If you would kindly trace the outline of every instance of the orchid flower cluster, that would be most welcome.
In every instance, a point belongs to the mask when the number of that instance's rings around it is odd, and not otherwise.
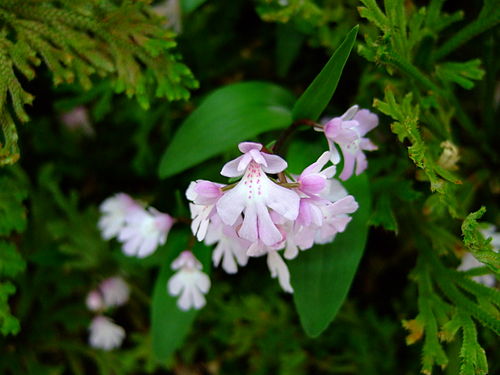
[[[191,214],[190,228],[197,240],[215,246],[212,255],[214,266],[221,266],[228,273],[233,274],[248,263],[249,258],[265,256],[272,277],[277,278],[282,290],[293,293],[289,271],[284,259],[290,260],[296,258],[300,252],[312,248],[314,244],[324,244],[333,241],[336,235],[344,231],[351,220],[351,215],[359,208],[355,198],[346,191],[339,181],[334,178],[338,164],[343,160],[343,169],[339,178],[345,181],[354,174],[359,175],[368,167],[365,152],[378,148],[364,135],[378,125],[378,117],[367,110],[353,106],[344,115],[332,119],[323,125],[315,124],[315,129],[324,133],[330,148],[299,175],[291,175],[286,170],[288,166],[285,160],[258,143],[246,142],[238,144],[242,155],[224,165],[221,171],[221,176],[239,180],[229,185],[203,180],[192,181],[186,192]],[[176,220],[169,215],[152,208],[145,208],[126,194],[119,193],[103,202],[100,208],[102,215],[98,225],[104,239],[115,238],[122,243],[122,250],[127,256],[145,257],[153,253],[158,246],[165,243],[169,231]],[[167,290],[170,295],[178,297],[177,304],[181,310],[198,309],[206,304],[205,296],[210,288],[210,279],[202,270],[202,265],[190,249],[181,252],[171,265],[175,272],[167,284]]]
[[[103,238],[107,240],[115,238],[122,243],[122,249],[124,254],[141,258],[151,255],[158,247],[166,242],[168,234],[175,221],[170,215],[160,212],[152,207],[145,208],[138,202],[133,199],[125,193],[119,193],[109,198],[101,204],[100,209],[102,215],[98,223]]]
[[[124,305],[128,302],[130,292],[127,284],[120,276],[114,276],[106,279],[100,283],[98,287],[90,291],[87,296],[86,301],[87,308],[91,311],[97,314],[92,320],[89,327],[89,342],[92,347],[102,349],[108,351],[120,347],[125,336],[125,330],[120,326],[113,322],[113,320],[103,314],[109,309]]]

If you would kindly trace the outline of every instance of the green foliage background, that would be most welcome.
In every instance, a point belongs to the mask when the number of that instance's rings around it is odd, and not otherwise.
[[[139,374],[143,373],[204,374],[443,374],[500,374],[498,347],[500,292],[471,281],[472,275],[492,273],[498,278],[500,259],[480,233],[478,220],[500,225],[497,201],[500,190],[498,75],[499,2],[371,0],[179,0],[178,7],[161,17],[151,7],[165,3],[127,0],[0,0],[0,201],[0,374]],[[182,196],[190,180],[203,178],[220,181],[220,165],[236,153],[235,143],[246,138],[268,144],[292,121],[299,110],[315,118],[319,109],[292,103],[305,91],[352,28],[359,23],[358,37],[332,99],[322,116],[339,115],[354,103],[378,113],[382,122],[372,135],[380,150],[369,155],[368,179],[373,209],[369,216],[370,230],[366,248],[347,300],[331,325],[316,339],[305,335],[291,297],[282,294],[262,262],[253,261],[235,277],[213,269],[208,305],[182,329],[183,317],[160,315],[171,301],[160,293],[170,260],[186,246],[189,234],[186,227],[175,226],[168,243],[147,259],[128,258],[121,253],[119,243],[102,241],[96,226],[100,201],[121,190],[172,214],[186,217],[187,205]],[[131,302],[113,313],[117,322],[126,328],[127,337],[122,349],[108,353],[87,346],[87,328],[92,316],[85,308],[85,295],[104,278],[120,273],[132,287]],[[315,159],[327,147],[324,139],[300,127],[288,143],[287,159],[294,173]],[[64,126],[62,115],[83,105],[88,111],[92,131]],[[455,271],[467,250],[487,266],[467,273]],[[459,155],[458,163],[442,158],[446,143],[455,145]],[[178,35],[164,25],[182,20],[182,32]],[[208,139],[204,152],[187,152]],[[169,327],[179,328],[174,338],[164,334]],[[158,337],[166,338],[158,351]],[[159,299],[165,306],[155,311]]]

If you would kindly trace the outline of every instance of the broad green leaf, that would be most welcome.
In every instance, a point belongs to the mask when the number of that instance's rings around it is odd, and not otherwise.
[[[293,108],[293,120],[303,119],[317,120],[330,101],[335,91],[346,62],[354,45],[359,27],[355,26],[347,35],[342,43],[334,53],[321,71],[298,100]]]
[[[198,312],[197,310],[181,311],[177,305],[177,299],[169,295],[167,289],[167,285],[168,281],[174,272],[171,268],[171,263],[185,247],[188,239],[187,233],[172,232],[167,243],[167,258],[159,273],[157,280],[154,287],[151,313],[153,349],[155,355],[158,361],[165,363],[174,352],[177,349],[181,346],[186,335],[187,335]],[[210,250],[201,243],[197,243],[193,251],[196,256],[203,265],[203,271],[208,273],[210,268]]]
[[[293,94],[280,87],[266,82],[246,82],[229,85],[217,90],[208,96],[196,110],[183,122],[163,155],[159,169],[159,176],[163,178],[174,175],[227,150],[234,147],[241,141],[249,140],[259,134],[268,131],[286,127],[292,123],[291,109],[294,101]]]
[[[367,176],[364,174],[351,178],[343,184],[350,194],[354,196],[359,204],[359,209],[355,213],[345,232],[338,235],[332,243],[324,245],[318,245],[300,254],[296,259],[289,263],[291,274],[291,282],[294,289],[294,301],[304,330],[310,337],[315,337],[322,333],[333,320],[346,297],[365,247],[368,230],[368,221],[370,213],[371,202]]]

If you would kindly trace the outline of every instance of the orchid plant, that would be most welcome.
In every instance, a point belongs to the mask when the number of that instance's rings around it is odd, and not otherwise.
[[[497,122],[500,111],[497,40],[500,9],[494,0],[476,2],[435,0],[271,0],[209,2],[204,0],[0,0],[0,309],[0,373],[121,375],[169,373],[254,374],[344,373],[370,375],[404,373],[482,375],[500,373],[497,344],[500,333],[500,212],[496,199],[500,190]]]
[[[289,270],[283,258],[290,260],[296,258],[300,252],[312,248],[314,244],[323,244],[333,242],[337,234],[344,232],[358,206],[355,196],[350,195],[335,176],[337,165],[343,162],[344,168],[339,178],[346,180],[353,175],[355,163],[355,174],[360,175],[368,166],[363,150],[373,150],[377,147],[364,135],[378,125],[378,117],[370,111],[353,106],[342,116],[333,118],[324,125],[315,123],[311,124],[316,131],[323,132],[330,150],[323,153],[318,160],[307,167],[298,176],[287,172],[287,162],[280,156],[277,147],[270,149],[256,142],[241,142],[238,147],[242,155],[226,163],[222,168],[220,174],[225,177],[238,180],[227,185],[204,180],[197,180],[190,183],[186,191],[191,214],[190,221],[182,218],[176,219],[151,207],[145,208],[122,192],[105,200],[101,206],[102,215],[99,224],[104,239],[115,237],[123,244],[123,253],[130,256],[145,257],[154,252],[157,247],[165,243],[169,231],[174,223],[189,223],[193,237],[207,245],[216,245],[211,257],[215,266],[221,265],[226,273],[236,273],[239,266],[244,268],[250,257],[266,256],[268,268],[273,278],[277,278],[282,289],[286,292],[293,293]],[[178,307],[183,310],[198,309],[205,305],[204,295],[210,290],[210,281],[192,250],[187,248],[172,262],[172,269],[177,271],[168,282],[168,292],[173,296],[179,296]],[[342,158],[336,147],[342,150]]]

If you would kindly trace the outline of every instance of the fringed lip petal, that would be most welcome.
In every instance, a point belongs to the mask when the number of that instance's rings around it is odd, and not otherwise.
[[[239,183],[220,198],[216,206],[218,215],[226,225],[233,225],[243,213],[243,222],[238,232],[241,237],[249,241],[254,242],[260,239],[269,247],[282,240],[282,236],[270,216],[269,209],[273,210],[289,220],[295,220],[298,214],[299,196],[295,191],[282,187],[271,181],[263,171],[261,166],[254,161],[252,161]]]

